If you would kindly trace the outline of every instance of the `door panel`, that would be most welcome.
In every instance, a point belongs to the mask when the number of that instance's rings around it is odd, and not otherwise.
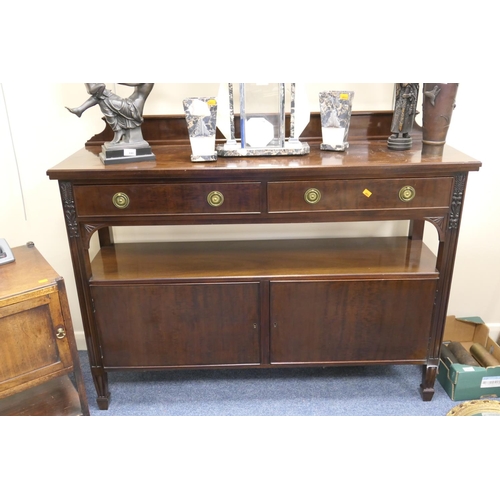
[[[213,284],[177,284],[92,286],[92,293],[96,306],[96,316],[105,367],[152,367],[241,364],[258,364],[260,360],[259,328],[260,324],[259,283],[217,283]]]
[[[281,282],[271,282],[271,363],[301,363],[422,360],[426,359],[436,280],[366,280],[359,281]]]
[[[48,294],[15,303],[0,309],[0,343],[4,348],[0,350],[0,395],[5,395],[13,391],[20,392],[27,383],[32,385],[37,381],[47,380],[52,377],[60,375],[62,371],[71,369],[73,364],[68,342],[66,337],[56,338],[57,329],[64,326],[58,294],[53,292]]]

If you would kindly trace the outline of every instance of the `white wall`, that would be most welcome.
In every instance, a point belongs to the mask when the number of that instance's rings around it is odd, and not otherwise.
[[[448,143],[482,162],[482,166],[478,173],[470,173],[464,204],[464,208],[449,307],[449,313],[459,316],[478,315],[498,329],[500,322],[500,217],[498,190],[500,186],[500,167],[498,163],[498,147],[496,115],[489,101],[490,97],[483,92],[479,95],[477,82],[460,83],[456,108],[454,112],[448,136]]]
[[[0,87],[0,233],[13,246],[22,245],[31,240],[55,269],[65,278],[75,330],[81,335],[82,326],[57,182],[48,180],[46,171],[83,146],[86,140],[104,128],[98,107],[90,109],[79,119],[64,108],[76,106],[88,97],[82,84],[59,84],[7,83]],[[448,313],[459,316],[480,315],[486,322],[500,325],[500,271],[497,258],[500,248],[500,223],[497,216],[496,193],[500,178],[494,155],[493,123],[488,108],[479,106],[474,98],[475,84],[463,83],[460,88],[447,143],[484,162],[480,172],[470,174]],[[150,228],[135,228],[118,231],[117,240],[138,237],[152,239],[191,239],[305,236],[323,236],[333,234],[401,234],[407,229],[405,223],[392,223],[323,224],[311,225],[232,227],[227,226]],[[199,84],[168,83],[156,85],[146,104],[144,114],[182,114],[182,98],[198,95],[215,95],[219,86],[213,83]],[[307,85],[312,111],[318,110],[317,91],[336,88],[355,91],[354,106],[355,110],[388,109],[392,108],[393,84],[324,83]],[[436,232],[431,225],[426,231],[426,241],[433,245]],[[123,96],[131,92],[126,87],[116,86],[116,92]],[[36,107],[33,99],[36,94]]]
[[[86,139],[101,129],[100,118],[77,123],[64,107],[75,93],[80,93],[81,84],[16,84],[10,83],[1,86],[3,97],[0,101],[0,152],[1,156],[0,187],[0,235],[13,247],[23,245],[32,240],[42,254],[61,276],[65,278],[72,317],[76,331],[83,331],[76,291],[57,182],[49,181],[46,173],[48,169],[82,147]]]

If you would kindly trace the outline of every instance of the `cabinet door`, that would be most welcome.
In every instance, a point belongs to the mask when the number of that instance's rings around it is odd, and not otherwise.
[[[271,282],[271,363],[277,363],[381,362],[388,361],[413,362],[426,360],[436,280],[401,280],[328,281],[308,282]]]
[[[92,286],[92,293],[104,364],[105,368],[138,367],[196,366],[256,364],[260,363],[260,347],[259,336],[260,324],[259,283],[236,283],[198,284],[145,284]]]
[[[58,293],[47,293],[47,294],[24,300],[0,308],[0,397],[5,397],[23,390],[70,371],[73,365],[70,349],[64,332],[58,334],[63,338],[57,338],[57,330],[64,327]]]

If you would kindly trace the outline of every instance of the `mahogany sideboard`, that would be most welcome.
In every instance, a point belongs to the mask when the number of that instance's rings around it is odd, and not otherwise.
[[[115,370],[155,370],[160,369],[360,365],[373,364],[422,364],[421,397],[428,402],[433,396],[468,173],[479,169],[482,163],[446,145],[442,156],[422,156],[418,135],[409,151],[389,151],[386,142],[388,130],[376,137],[360,137],[344,152],[320,151],[319,141],[309,140],[311,153],[303,156],[220,158],[215,162],[191,163],[188,143],[151,143],[157,161],[104,166],[99,159],[100,146],[90,144],[47,172],[50,178],[58,181],[99,409],[109,408],[108,372]],[[114,243],[112,227],[177,225],[238,224],[305,223],[409,220],[407,236],[354,238],[321,238],[248,241],[144,242]],[[437,256],[423,242],[424,222],[435,226]],[[98,234],[99,250],[92,260],[89,251],[92,235]]]

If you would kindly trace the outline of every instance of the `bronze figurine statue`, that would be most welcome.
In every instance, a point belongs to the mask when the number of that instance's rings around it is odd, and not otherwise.
[[[396,95],[394,112],[391,127],[391,135],[388,139],[387,143],[389,149],[398,150],[404,150],[411,149],[412,141],[410,134],[413,128],[414,123],[417,110],[417,104],[419,88],[419,83],[396,83]]]
[[[88,109],[98,104],[104,117],[104,118],[114,133],[113,139],[109,142],[104,143],[101,158],[104,164],[151,160],[155,158],[148,143],[144,140],[141,127],[143,122],[143,111],[146,100],[153,88],[154,83],[120,83],[134,88],[134,92],[126,99],[108,90],[104,83],[84,83],[90,97],[78,107],[72,108],[66,107],[69,111],[79,117]]]

